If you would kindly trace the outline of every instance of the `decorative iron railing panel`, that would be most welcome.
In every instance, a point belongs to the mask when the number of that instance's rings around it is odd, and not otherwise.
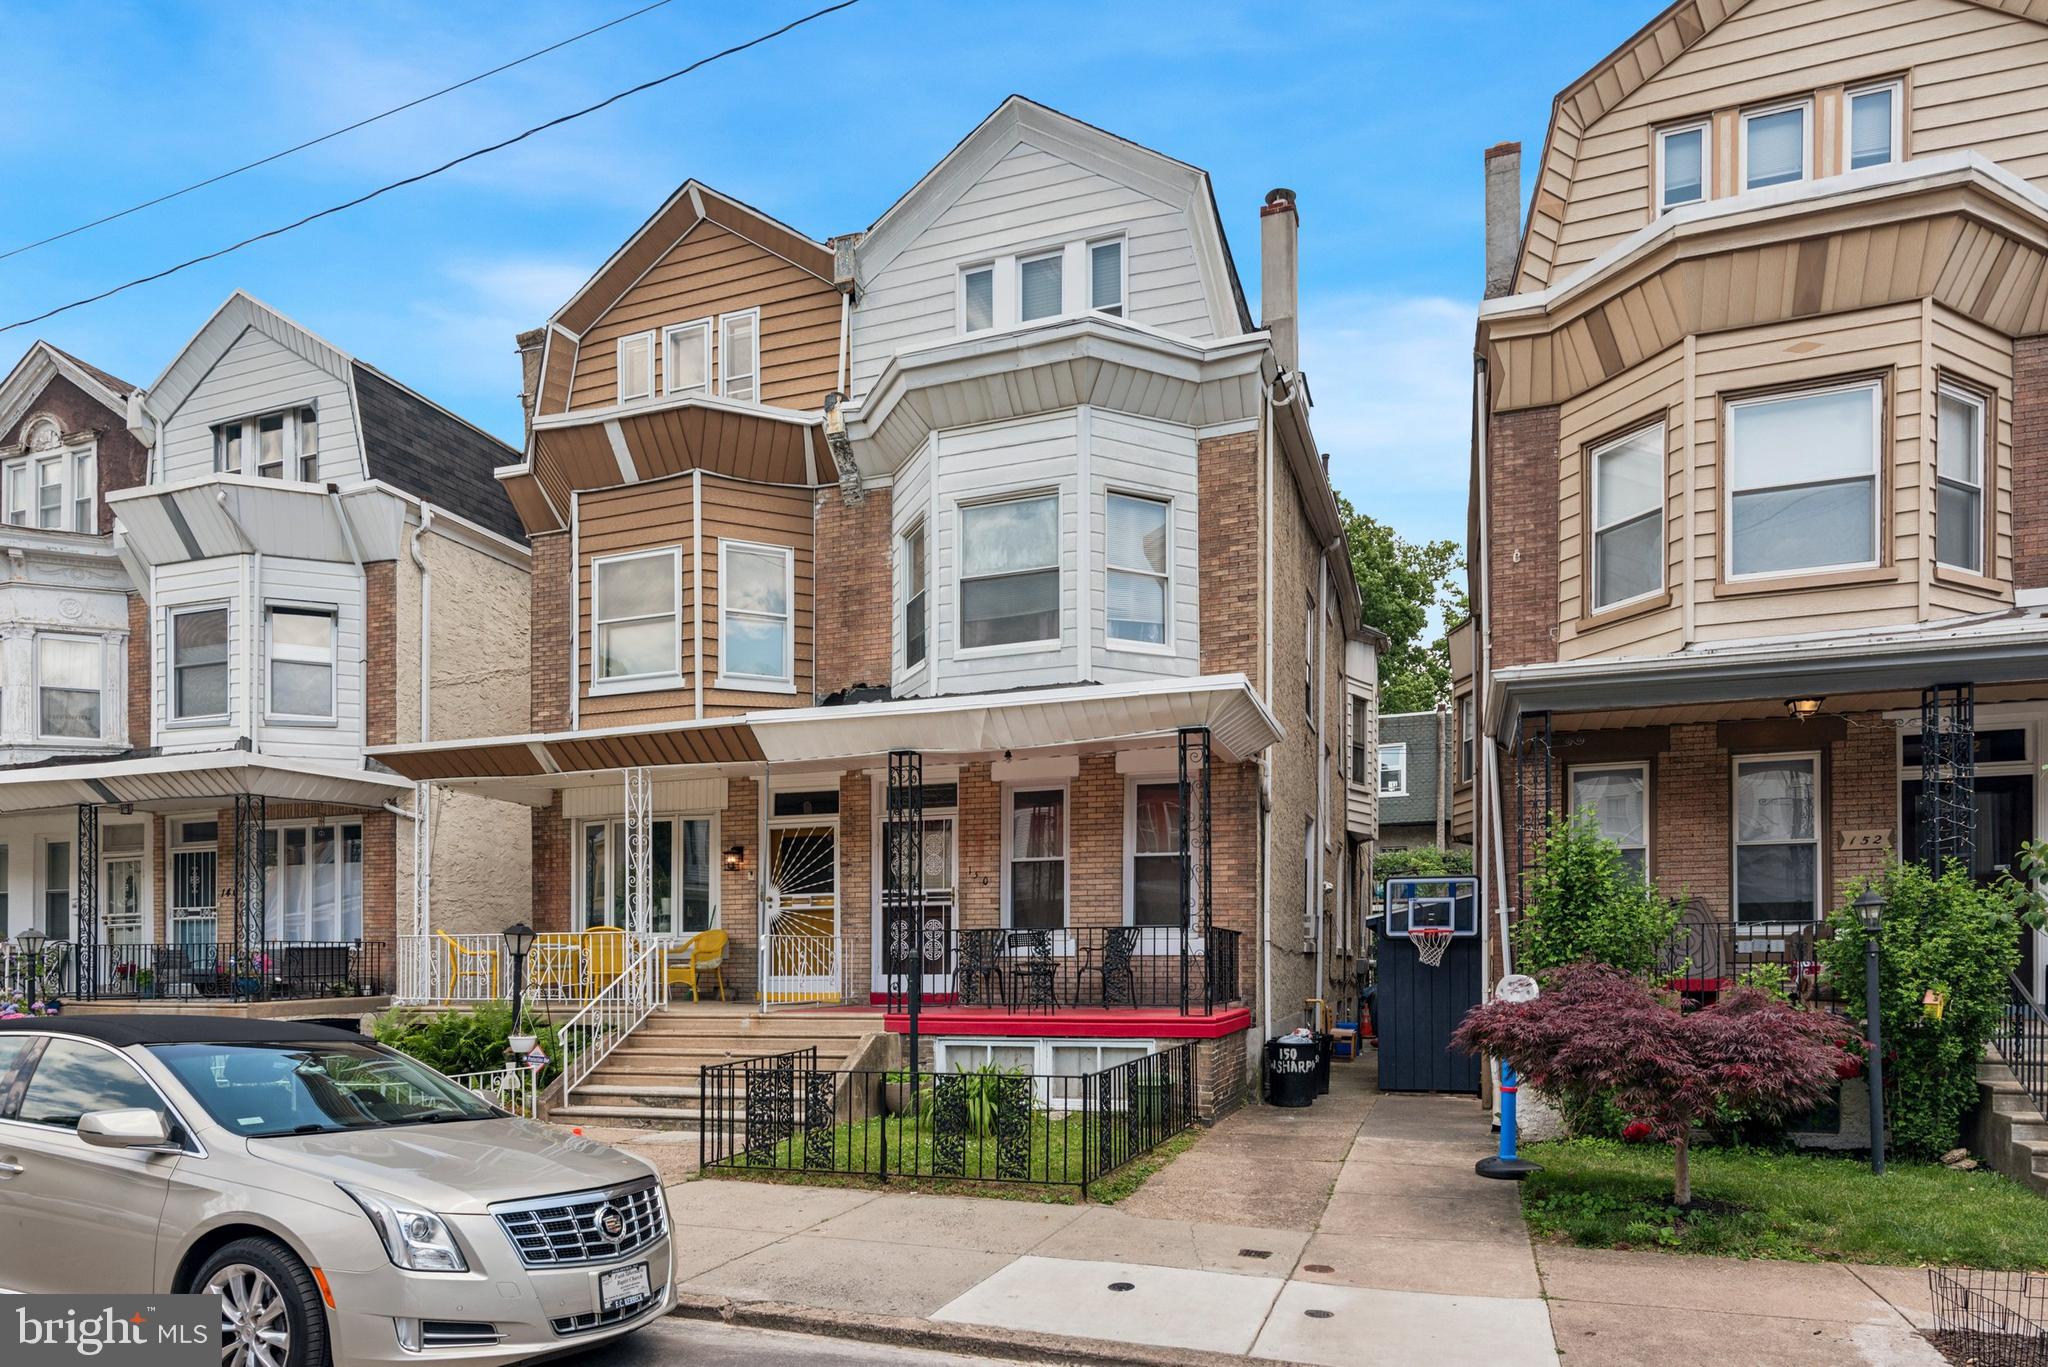
[[[393,946],[387,940],[331,941],[259,940],[249,943],[208,941],[101,945],[96,955],[97,982],[85,981],[74,987],[75,994],[90,999],[205,999],[241,1002],[388,995],[395,987]]]
[[[2040,1114],[2048,1115],[2048,1013],[2036,1002],[2018,977],[2010,980],[2008,1000],[1994,1043],[2001,1059]]]
[[[930,958],[945,969],[924,975],[924,999],[1020,1014],[1082,1008],[1177,1010],[1187,1014],[1213,1014],[1241,1003],[1238,931],[1213,927],[1205,934],[1190,937],[1171,927],[1087,927],[1042,931],[987,928],[944,931],[947,952]],[[891,977],[886,1002],[894,1011],[907,1008],[906,985]]]

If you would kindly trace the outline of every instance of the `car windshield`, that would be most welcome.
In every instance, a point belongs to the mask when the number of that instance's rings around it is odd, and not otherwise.
[[[247,1137],[271,1137],[493,1118],[506,1114],[419,1062],[367,1043],[310,1045],[174,1044],[152,1046],[152,1052],[221,1126]]]

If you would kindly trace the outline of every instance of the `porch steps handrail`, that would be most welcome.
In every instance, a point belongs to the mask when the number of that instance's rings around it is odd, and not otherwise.
[[[2040,1114],[2048,1115],[2048,1013],[2032,996],[2016,972],[2010,977],[2008,1002],[1994,1041],[2001,1061]]]
[[[627,948],[628,962],[619,974],[556,1030],[562,1053],[562,1097],[572,1102],[574,1090],[659,1006],[666,1006],[666,943],[634,936]]]

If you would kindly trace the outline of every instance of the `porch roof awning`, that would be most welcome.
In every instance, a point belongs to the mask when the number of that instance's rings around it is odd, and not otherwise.
[[[242,793],[285,801],[377,808],[409,794],[411,783],[395,775],[234,750],[151,755],[87,763],[30,766],[0,771],[0,813],[15,813],[80,805],[127,805],[156,811],[230,800]]]
[[[2048,617],[2039,610],[2010,609],[1934,625],[1913,625],[1716,643],[1664,656],[1612,657],[1502,668],[1494,672],[1489,710],[1510,732],[1524,714],[1628,711],[1813,696],[1912,694],[1939,684],[1970,683],[1981,686],[2048,681]]]
[[[1086,685],[861,704],[756,711],[740,716],[640,726],[375,747],[367,753],[405,778],[460,783],[492,796],[544,806],[554,791],[588,784],[596,773],[639,767],[733,774],[749,772],[761,764],[822,769],[883,760],[892,750],[909,749],[937,759],[973,759],[1013,753],[1068,754],[1124,748],[1168,739],[1182,727],[1208,727],[1217,757],[1232,762],[1255,754],[1281,739],[1284,732],[1242,674],[1124,685]]]

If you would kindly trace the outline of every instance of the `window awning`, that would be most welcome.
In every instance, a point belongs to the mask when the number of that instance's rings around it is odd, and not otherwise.
[[[544,805],[557,790],[585,785],[598,773],[636,767],[745,774],[764,764],[798,768],[840,768],[882,761],[892,750],[909,749],[937,759],[967,760],[1027,753],[1041,755],[1096,753],[1162,743],[1184,727],[1208,727],[1218,760],[1243,761],[1282,739],[1283,731],[1243,674],[1126,685],[1086,685],[861,704],[757,711],[740,716],[642,726],[376,747],[368,754],[408,779],[454,782],[505,800]]]
[[[242,793],[282,801],[376,808],[408,796],[412,784],[395,775],[233,750],[186,754],[152,755],[88,763],[28,766],[0,771],[0,813],[16,813],[80,805],[129,805],[147,810],[170,810],[208,803],[226,803]]]

